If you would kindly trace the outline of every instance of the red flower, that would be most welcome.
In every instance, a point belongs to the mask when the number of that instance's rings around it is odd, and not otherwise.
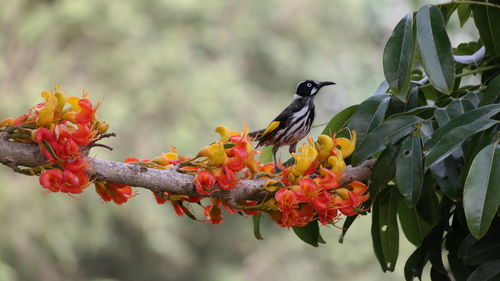
[[[158,192],[153,192],[153,194],[157,203],[159,204],[163,204],[167,202],[168,200],[162,196],[162,193]]]
[[[328,190],[334,189],[339,187],[340,186],[339,181],[342,176],[334,173],[330,170],[325,168],[321,168],[320,170],[320,174],[324,176],[320,179],[320,184],[323,189]]]
[[[204,171],[201,171],[195,176],[194,181],[195,186],[198,193],[201,194],[209,194],[212,190],[215,183],[215,178],[213,174],[211,172],[203,170]]]
[[[102,198],[106,202],[113,200],[116,204],[120,205],[126,202],[130,198],[136,196],[132,192],[131,186],[114,183],[95,182],[96,191]]]
[[[39,181],[43,188],[45,188],[52,192],[59,192],[64,186],[63,172],[61,170],[57,169],[51,169],[43,172],[40,176]]]
[[[78,194],[82,192],[90,184],[89,179],[86,170],[87,170],[86,163],[84,163],[82,159],[73,163],[65,163],[63,174],[65,183],[65,187],[61,188],[61,192],[74,193]]]
[[[321,195],[313,199],[312,204],[317,213],[318,219],[322,224],[327,224],[335,222],[338,216],[337,206],[335,206],[332,195],[324,191]]]
[[[212,204],[204,207],[204,213],[208,220],[207,221],[207,222],[211,222],[213,224],[219,224],[223,222],[222,211],[218,205],[220,204],[216,202]]]
[[[127,158],[122,162],[127,163],[134,163],[139,162],[139,159],[137,158]]]
[[[333,204],[346,216],[352,216],[357,214],[357,213],[353,208],[352,201],[348,199],[344,199],[341,197],[336,195],[334,196],[333,197]]]
[[[320,191],[319,187],[316,182],[312,179],[308,178],[304,178],[299,181],[300,187],[297,192],[298,197],[301,202],[310,202],[315,198],[319,196]]]
[[[365,184],[359,181],[352,181],[347,187],[353,191],[349,191],[349,197],[352,203],[353,207],[358,207],[369,198],[369,194],[365,194],[368,188]]]
[[[299,198],[298,200],[297,195],[294,191],[286,189],[287,188],[282,188],[275,193],[275,198],[280,207],[280,210],[284,211],[287,210],[297,208],[298,202],[299,204]]]
[[[78,129],[73,132],[71,136],[71,139],[80,146],[84,146],[88,145],[93,141],[95,136],[95,132],[91,130],[88,124],[78,123],[77,125]]]
[[[92,106],[92,103],[87,99],[81,99],[77,102],[80,107],[80,111],[76,114],[76,118],[75,119],[77,123],[90,123],[94,119],[94,115],[95,111]]]
[[[216,176],[217,182],[220,188],[224,190],[228,190],[236,188],[236,187],[238,183],[238,178],[235,172],[226,166],[222,170],[218,170],[220,171],[220,175]]]
[[[305,205],[301,205],[300,209],[290,209],[282,212],[280,220],[278,222],[279,226],[286,227],[304,226],[308,224],[312,220],[314,216],[314,210],[311,205],[307,204],[303,204]]]

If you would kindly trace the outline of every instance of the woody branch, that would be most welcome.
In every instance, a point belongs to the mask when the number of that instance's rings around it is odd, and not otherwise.
[[[179,194],[195,196],[199,196],[193,184],[193,176],[177,172],[175,168],[163,170],[148,168],[139,165],[99,159],[89,158],[89,168],[88,172],[90,177],[98,180],[111,182],[149,189],[154,192],[168,192]],[[47,164],[46,160],[40,152],[37,144],[14,142],[7,140],[7,132],[0,132],[0,163],[15,169],[19,167],[36,167],[42,165]],[[231,190],[222,190],[213,192],[211,196],[215,198],[234,200],[257,200],[262,199],[265,193],[261,188],[266,180],[260,179],[254,179],[250,180],[242,180],[241,184],[238,188]],[[356,180],[362,181],[366,180],[370,177],[371,171],[376,161],[375,159],[366,161],[362,164],[356,167],[348,166],[345,171],[341,183],[347,183]]]

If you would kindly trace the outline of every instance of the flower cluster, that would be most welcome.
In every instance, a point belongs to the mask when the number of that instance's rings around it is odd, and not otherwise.
[[[268,205],[272,210],[279,211],[279,215],[272,216],[279,225],[286,227],[299,226],[305,226],[310,222],[317,219],[323,224],[335,224],[341,213],[347,216],[352,216],[362,210],[361,204],[369,198],[366,185],[358,180],[343,186],[341,180],[346,166],[344,159],[350,156],[355,148],[356,135],[353,131],[351,139],[343,138],[337,138],[324,135],[319,136],[315,144],[310,138],[308,144],[304,144],[298,149],[298,153],[292,155],[295,159],[295,164],[287,168],[282,167],[283,169],[280,185],[276,185],[276,181],[269,181],[266,185],[266,189],[272,191],[277,189],[273,200]]]
[[[107,132],[109,125],[96,119],[96,112],[99,106],[94,106],[84,93],[83,98],[73,97],[66,98],[59,85],[56,85],[54,91],[43,91],[41,95],[44,101],[31,108],[28,113],[16,118],[7,118],[0,122],[0,128],[9,128],[11,132],[11,138],[16,141],[37,143],[42,154],[49,164],[39,168],[39,181],[42,187],[51,192],[60,192],[72,194],[82,193],[91,183],[88,174],[88,162],[85,149]],[[125,202],[132,194],[130,186],[104,182],[96,182],[96,192],[106,201],[112,200],[118,204]]]

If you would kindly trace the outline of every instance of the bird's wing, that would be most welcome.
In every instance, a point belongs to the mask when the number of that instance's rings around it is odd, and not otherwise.
[[[280,128],[286,127],[289,121],[290,116],[295,112],[299,110],[304,106],[300,104],[295,102],[293,102],[279,114],[267,127],[262,134],[258,135],[258,139],[259,141],[258,146],[263,145],[267,139],[271,138],[278,130]]]
[[[280,121],[272,121],[264,131],[261,136],[261,137],[265,137],[266,136],[278,128],[280,124]]]

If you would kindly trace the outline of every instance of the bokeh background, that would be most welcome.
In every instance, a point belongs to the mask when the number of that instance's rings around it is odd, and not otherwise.
[[[247,1],[145,0],[0,0],[0,118],[19,116],[40,100],[40,92],[59,82],[67,95],[81,95],[82,90],[89,91],[92,101],[102,101],[99,117],[109,122],[117,138],[105,141],[115,149],[111,152],[97,148],[91,153],[101,159],[121,160],[127,157],[149,158],[166,151],[173,144],[182,155],[195,155],[200,147],[215,140],[214,126],[224,124],[236,130],[247,122],[253,130],[262,128],[290,102],[296,84],[303,79],[333,80],[338,86],[325,88],[317,98],[317,125],[326,122],[338,111],[371,95],[383,79],[382,51],[392,29],[404,14],[432,1],[390,0]],[[403,239],[401,243],[400,258],[396,273],[382,273],[373,253],[369,231],[370,217],[360,218],[349,231],[344,244],[337,243],[341,231],[333,227],[321,229],[327,244],[314,248],[298,240],[291,230],[281,229],[266,219],[263,224],[264,241],[254,240],[251,218],[225,216],[223,225],[213,226],[177,217],[169,205],[157,205],[147,190],[137,189],[139,195],[122,206],[104,202],[90,189],[77,200],[63,194],[45,194],[36,178],[17,175],[4,166],[0,166],[0,280],[218,280],[402,280],[404,260],[414,248]],[[452,41],[463,41],[468,33],[459,33]],[[317,135],[322,128],[316,128],[310,135]],[[456,14],[450,24],[457,27]],[[281,158],[287,157],[286,149],[282,149]]]

